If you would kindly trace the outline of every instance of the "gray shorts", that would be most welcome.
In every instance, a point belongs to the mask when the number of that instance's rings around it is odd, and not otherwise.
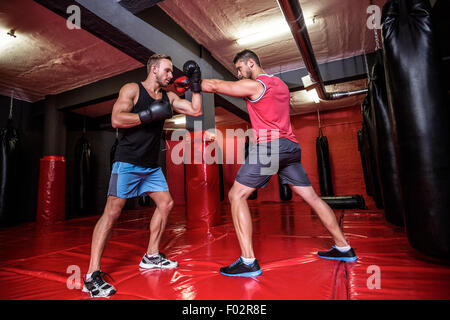
[[[236,181],[244,185],[254,188],[264,188],[267,184],[273,174],[278,174],[283,184],[289,184],[295,186],[311,186],[309,179],[301,163],[301,150],[299,144],[292,141],[286,138],[282,138],[266,143],[262,143],[254,145],[249,148],[249,153],[237,174]]]

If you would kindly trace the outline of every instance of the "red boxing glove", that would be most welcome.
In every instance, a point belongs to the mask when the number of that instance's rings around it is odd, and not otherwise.
[[[183,94],[187,91],[190,87],[189,79],[185,76],[184,76],[177,78],[174,82],[174,86],[177,92]]]

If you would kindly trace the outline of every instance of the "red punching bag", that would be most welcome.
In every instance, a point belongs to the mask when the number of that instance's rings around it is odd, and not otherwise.
[[[38,200],[36,220],[37,224],[52,224],[65,219],[65,207],[66,199],[65,195],[66,187],[66,162],[64,157],[54,156],[46,156],[40,160],[40,172],[39,179]]]
[[[215,141],[209,139],[203,130],[202,131],[190,132],[187,136],[185,148],[186,190],[187,212],[187,228],[209,228],[220,223],[220,201],[219,168],[216,156],[217,145]]]

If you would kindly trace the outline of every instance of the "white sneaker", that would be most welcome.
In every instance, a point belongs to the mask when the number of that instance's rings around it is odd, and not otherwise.
[[[175,268],[179,265],[176,261],[172,261],[166,258],[164,254],[163,253],[159,253],[157,257],[148,258],[146,254],[145,253],[139,265],[140,268],[145,269],[170,269]]]
[[[108,297],[116,293],[115,287],[103,280],[103,276],[105,275],[110,277],[108,274],[100,271],[95,271],[92,275],[90,279],[86,281],[84,278],[83,282],[83,286],[82,291],[90,294],[92,298],[101,297]]]

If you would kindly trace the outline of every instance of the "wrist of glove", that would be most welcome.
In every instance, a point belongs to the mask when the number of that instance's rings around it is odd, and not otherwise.
[[[160,99],[162,100],[157,100],[151,104],[148,108],[139,112],[138,113],[139,118],[142,123],[148,123],[156,121],[164,120],[172,117],[172,110],[168,101]]]
[[[197,93],[201,92],[201,79],[199,80],[195,80],[195,81],[191,79],[190,84],[191,91]]]
[[[187,78],[188,78],[192,92],[201,92],[201,72],[200,68],[196,62],[192,60],[188,60],[183,66],[183,71]]]

